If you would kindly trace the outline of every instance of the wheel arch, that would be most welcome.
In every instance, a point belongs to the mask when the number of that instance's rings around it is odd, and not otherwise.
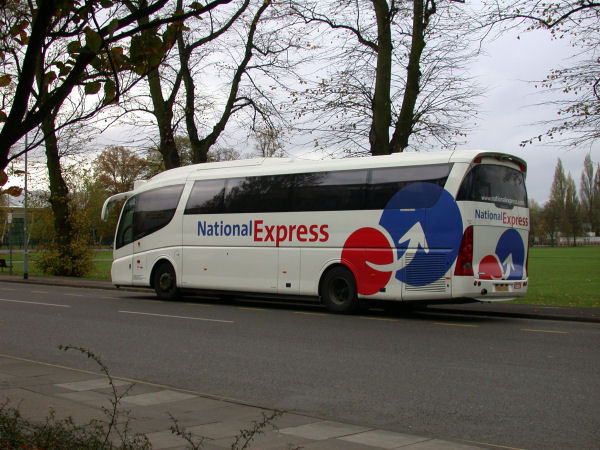
[[[170,265],[173,269],[175,276],[176,284],[180,283],[175,263],[171,259],[166,256],[161,256],[157,258],[153,264],[152,269],[149,275],[149,283],[151,288],[155,289],[154,283],[155,275],[157,268],[166,263]]]
[[[325,267],[321,272],[318,285],[318,295],[321,302],[323,302],[322,294],[323,282],[327,274],[336,268],[341,267],[349,270],[354,278],[356,285],[358,282],[356,275],[351,266],[340,261],[334,261],[325,266]]]

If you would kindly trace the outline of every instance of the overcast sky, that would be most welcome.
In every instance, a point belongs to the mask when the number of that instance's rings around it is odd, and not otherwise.
[[[546,98],[530,81],[541,80],[553,69],[568,64],[567,58],[572,57],[573,51],[565,40],[551,40],[548,32],[541,31],[522,33],[517,40],[517,33],[510,33],[495,41],[486,43],[486,55],[481,57],[473,68],[473,72],[488,89],[486,97],[483,102],[479,124],[468,138],[467,148],[496,150],[517,155],[525,159],[528,164],[527,184],[530,197],[542,204],[548,199],[557,159],[561,158],[567,174],[570,170],[579,190],[581,172],[586,153],[590,152],[595,165],[600,161],[600,142],[591,147],[574,149],[543,143],[520,148],[520,142],[546,132],[546,127],[533,124],[538,120],[555,117],[556,111],[552,109],[534,106]]]

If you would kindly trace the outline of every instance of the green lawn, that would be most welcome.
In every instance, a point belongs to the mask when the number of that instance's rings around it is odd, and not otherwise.
[[[571,247],[563,248],[541,247],[530,248],[529,269],[529,287],[527,296],[513,301],[514,303],[557,306],[596,307],[600,309],[600,247]],[[103,250],[94,253],[94,269],[87,278],[109,280],[112,252]],[[35,265],[35,253],[30,253],[29,276],[45,276]],[[13,274],[23,274],[23,263],[14,263]],[[22,261],[22,252],[15,251],[12,256],[15,261]],[[0,256],[8,261],[8,255],[4,254]]]
[[[110,270],[112,262],[112,250],[95,250],[93,255],[94,265],[90,274],[88,274],[87,278],[95,279],[110,280]],[[35,251],[30,251],[28,254],[28,274],[31,276],[46,276],[37,266],[35,261],[37,255]],[[23,275],[23,250],[13,250],[13,274],[19,275]],[[7,264],[9,264],[9,256],[8,251],[4,250],[0,255],[0,257],[6,260]],[[9,273],[9,269],[3,269],[3,273]]]
[[[530,249],[529,266],[529,286],[528,293],[525,297],[515,300],[514,303],[560,306],[595,307],[600,309],[600,247],[567,247],[563,248],[541,247],[534,247]]]

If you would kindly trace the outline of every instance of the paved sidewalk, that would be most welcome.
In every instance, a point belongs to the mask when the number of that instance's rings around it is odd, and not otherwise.
[[[146,434],[154,449],[177,449],[186,447],[186,441],[171,432],[172,420],[169,415],[173,416],[180,426],[198,438],[204,438],[202,449],[208,450],[230,448],[239,432],[263,420],[263,414],[270,415],[272,411],[165,386],[115,377],[113,382],[120,392],[131,388],[121,401],[121,413],[128,411],[131,431]],[[10,405],[18,408],[23,417],[43,423],[51,408],[55,411],[57,419],[72,417],[77,424],[85,424],[94,419],[105,419],[101,407],[110,407],[111,391],[106,377],[101,374],[4,355],[0,355],[0,405],[8,399]],[[336,450],[384,449],[443,450],[484,448],[472,443],[447,441],[414,435],[399,433],[362,426],[325,420],[295,413],[283,413],[252,440],[251,449],[288,449],[295,448]]]

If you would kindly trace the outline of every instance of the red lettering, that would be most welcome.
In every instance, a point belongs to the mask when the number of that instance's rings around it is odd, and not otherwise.
[[[264,240],[260,237],[259,236],[260,233],[262,233],[263,229],[259,227],[259,224],[261,224],[264,222],[261,220],[255,220],[254,225],[254,241],[262,242],[260,241]]]
[[[265,238],[265,241],[270,241],[274,242],[275,240],[273,233],[275,228],[274,224],[273,226],[265,226],[265,230],[267,234]]]
[[[297,227],[297,225],[290,225],[289,228],[288,239],[289,237],[289,242],[292,242],[293,238],[293,233],[294,231]]]
[[[274,242],[278,248],[282,242],[294,242],[294,240],[301,242],[325,242],[329,240],[330,236],[328,231],[329,225],[327,224],[319,225],[315,224],[311,225],[264,225],[264,220],[255,220],[253,227],[253,240],[256,242]]]
[[[299,225],[297,231],[297,237],[298,241],[302,242],[306,242],[306,235],[308,231],[307,227],[304,225]]]
[[[328,225],[322,225],[320,228],[320,232],[322,237],[319,240],[319,241],[324,242],[328,240],[329,238],[329,233],[326,231],[328,227]]]
[[[280,242],[285,240],[287,236],[288,231],[286,226],[280,225],[277,226],[277,231],[276,246],[278,247]]]
[[[318,226],[319,225],[312,225],[309,227],[309,231],[311,235],[311,237],[309,240],[309,242],[316,242],[319,238],[319,236],[317,232]]]

